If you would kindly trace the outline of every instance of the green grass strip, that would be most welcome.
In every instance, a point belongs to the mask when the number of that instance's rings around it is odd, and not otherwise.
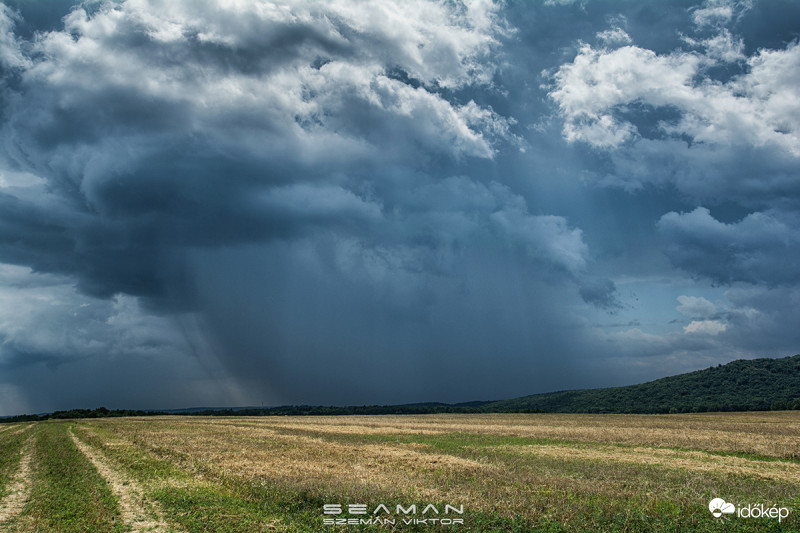
[[[0,498],[6,497],[9,483],[13,477],[19,465],[21,457],[21,449],[29,434],[28,430],[13,434],[17,428],[12,428],[0,434]]]
[[[22,515],[31,520],[35,531],[46,531],[56,533],[107,533],[127,530],[120,520],[117,502],[106,482],[89,461],[75,446],[68,433],[69,422],[46,422],[37,424],[35,432],[34,480],[30,501]]]

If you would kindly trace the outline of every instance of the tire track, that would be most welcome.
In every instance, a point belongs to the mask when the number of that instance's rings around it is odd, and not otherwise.
[[[33,453],[33,436],[29,436],[21,450],[22,456],[18,467],[8,488],[8,493],[4,499],[0,502],[0,524],[3,524],[19,515],[29,499],[32,482],[31,466]]]
[[[8,435],[14,435],[20,433],[25,430],[33,426],[33,424],[24,425],[18,424],[12,424],[14,425],[9,425],[5,427],[0,428],[0,434],[3,434],[7,432]]]
[[[164,516],[157,504],[144,496],[144,490],[139,484],[110,465],[107,459],[97,450],[77,438],[71,429],[70,436],[80,451],[87,457],[110,486],[112,491],[118,500],[123,521],[131,527],[131,533],[158,532],[177,531],[165,522]]]

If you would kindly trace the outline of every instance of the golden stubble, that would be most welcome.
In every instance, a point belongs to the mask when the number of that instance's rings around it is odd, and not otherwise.
[[[297,417],[276,417],[260,423],[258,427],[311,430],[323,433],[380,434],[438,434],[448,433],[511,436],[647,446],[756,454],[781,458],[800,458],[800,411],[789,412],[715,413],[672,415],[602,415],[534,414],[438,415],[401,416]]]
[[[711,484],[718,486],[734,479],[758,478],[774,487],[795,485],[799,478],[800,465],[792,461],[767,461],[707,453],[716,451],[756,453],[779,458],[796,456],[799,417],[793,413],[758,413],[754,415],[680,415],[676,416],[594,415],[471,415],[221,418],[168,417],[91,421],[107,428],[134,445],[175,460],[198,476],[232,477],[256,485],[282,486],[340,497],[345,501],[373,501],[389,495],[405,501],[412,499],[462,503],[472,509],[515,512],[530,516],[559,506],[566,494],[596,495],[613,499],[681,495],[685,498]],[[415,434],[445,436],[449,434],[507,436],[565,440],[528,446],[497,445],[449,450],[445,453],[429,444],[404,442],[393,437]],[[676,484],[681,475],[689,475],[694,486],[687,488]],[[374,441],[383,434],[388,438],[384,443]]]
[[[431,451],[427,445],[417,443],[365,444],[333,442],[324,438],[281,433],[269,428],[244,428],[240,425],[223,424],[219,425],[171,420],[165,424],[151,424],[146,427],[114,423],[114,433],[156,453],[171,455],[201,476],[209,474],[232,477],[257,485],[276,485],[336,495],[349,501],[373,501],[377,498],[399,498],[403,501],[422,500],[463,504],[472,509],[493,510],[498,506],[519,511],[525,507],[527,501],[517,482],[510,484],[503,466]],[[539,484],[556,483],[557,476],[539,476]]]
[[[224,476],[232,476],[256,482],[273,483],[278,482],[307,488],[328,486],[340,489],[358,487],[382,491],[433,496],[433,492],[424,488],[431,483],[422,483],[422,478],[454,472],[464,476],[479,477],[498,467],[457,456],[419,451],[427,447],[417,444],[344,444],[317,437],[283,434],[269,428],[222,424],[216,425],[170,420],[168,424],[155,424],[142,427],[114,426],[115,433],[157,452],[171,453],[199,471],[210,469]]]
[[[502,449],[514,453],[528,454],[538,457],[546,457],[607,463],[612,462],[639,465],[654,465],[673,469],[678,468],[693,472],[708,472],[723,475],[738,475],[759,477],[772,480],[800,483],[800,464],[793,462],[757,460],[725,455],[715,455],[704,452],[642,447],[601,446],[583,447],[548,445],[535,445],[531,446],[503,446]]]
[[[32,465],[34,453],[34,441],[33,436],[29,436],[22,448],[20,461],[16,471],[13,476],[5,497],[0,503],[0,526],[18,516],[29,499],[32,485]]]

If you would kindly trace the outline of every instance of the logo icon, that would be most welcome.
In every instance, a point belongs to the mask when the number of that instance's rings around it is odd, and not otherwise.
[[[735,506],[731,503],[727,503],[721,498],[715,498],[710,501],[709,505],[709,509],[712,514],[716,518],[721,518],[725,514],[731,514],[735,513]]]

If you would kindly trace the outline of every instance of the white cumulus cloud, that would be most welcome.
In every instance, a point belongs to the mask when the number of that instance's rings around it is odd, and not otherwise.
[[[563,119],[563,137],[570,142],[581,142],[610,155],[611,168],[603,180],[634,190],[646,183],[672,183],[685,193],[702,198],[713,197],[720,188],[727,188],[728,194],[750,199],[798,191],[800,183],[790,177],[800,170],[800,85],[800,45],[795,41],[776,49],[760,48],[746,56],[744,40],[726,28],[714,26],[713,33],[703,32],[698,38],[684,37],[685,46],[662,54],[625,41],[617,28],[598,34],[599,46],[581,42],[576,58],[554,70],[549,94]],[[693,13],[699,27],[729,20],[741,6],[734,9],[727,3],[717,3]],[[717,67],[729,68],[733,75],[721,77],[712,70]]]
[[[693,321],[684,327],[684,332],[688,334],[711,335],[717,335],[727,330],[727,325],[719,321],[713,320],[703,320],[701,321]]]
[[[702,297],[698,297],[682,295],[677,298],[677,299],[680,304],[677,308],[679,312],[687,316],[694,317],[706,317],[716,313],[716,306],[708,300]]]

